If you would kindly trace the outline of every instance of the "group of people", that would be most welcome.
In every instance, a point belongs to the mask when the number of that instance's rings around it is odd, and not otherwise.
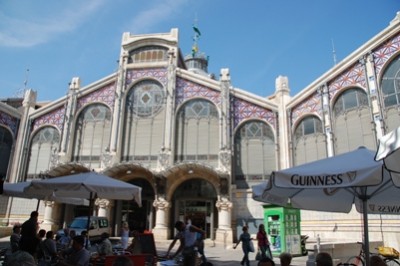
[[[267,233],[266,233],[264,224],[259,224],[258,231],[256,236],[258,249],[257,253],[257,258],[261,263],[265,260],[270,259],[273,263],[272,251],[271,253],[270,244]],[[242,232],[237,243],[233,248],[236,249],[240,242],[242,242],[242,250],[244,254],[243,259],[242,257],[241,265],[250,266],[249,255],[250,252],[254,252],[253,241],[248,231],[248,226],[242,226]]]
[[[260,258],[258,258],[258,266],[275,266],[273,259],[269,241],[266,233],[264,224],[260,224],[258,230],[256,237],[258,246],[258,251],[260,255]],[[242,248],[244,255],[241,262],[241,266],[242,265],[250,266],[249,256],[249,252],[255,252],[254,248],[252,244],[253,239],[249,233],[247,225],[242,227],[242,232],[237,243],[233,248],[236,249],[240,242],[242,242]],[[330,254],[326,252],[321,252],[316,255],[315,260],[316,266],[333,266],[333,260]],[[279,256],[281,266],[290,266],[292,259],[292,255],[286,252],[282,252]],[[386,264],[380,256],[374,255],[370,257],[370,265],[379,266],[385,266]]]
[[[11,254],[7,258],[7,264],[10,265],[55,265],[55,264],[63,266],[74,265],[85,266],[89,264],[90,256],[90,252],[84,247],[88,242],[86,231],[79,235],[75,235],[71,232],[65,231],[65,235],[56,241],[54,235],[53,231],[46,231],[42,229],[39,230],[38,217],[39,215],[37,211],[32,211],[30,217],[30,218],[21,225],[17,224],[13,226],[13,232],[10,238],[10,246]]]

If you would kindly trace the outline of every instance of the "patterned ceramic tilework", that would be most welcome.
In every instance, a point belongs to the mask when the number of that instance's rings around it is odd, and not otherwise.
[[[339,90],[345,87],[354,86],[361,86],[365,88],[367,87],[366,83],[364,67],[361,63],[358,62],[339,75],[336,78],[329,82],[328,87],[329,89],[330,99],[334,99],[333,98]]]
[[[113,109],[115,96],[115,90],[116,88],[115,83],[111,83],[106,86],[80,98],[78,100],[77,110],[79,110],[84,106],[89,103],[94,102],[102,102],[106,104],[112,109]]]
[[[12,129],[11,130],[13,134],[15,138],[16,136],[18,128],[18,125],[19,119],[16,118],[11,116],[8,114],[0,111],[0,124],[4,125],[10,129]]]
[[[65,107],[61,107],[48,113],[38,118],[33,121],[32,131],[36,130],[38,128],[44,125],[48,125],[48,124],[56,126],[60,131],[61,132],[62,132],[65,112]]]
[[[295,124],[296,120],[300,117],[306,114],[315,113],[322,115],[322,109],[321,98],[320,94],[316,91],[304,101],[292,109],[291,118],[291,125]]]
[[[147,78],[149,77],[157,79],[165,88],[167,85],[167,72],[166,68],[148,68],[150,69],[145,68],[147,69],[142,69],[128,70],[126,74],[126,86],[128,86],[137,80]]]
[[[376,73],[377,77],[382,68],[384,64],[388,61],[391,56],[400,50],[400,34],[389,40],[376,49],[373,53]]]
[[[243,120],[248,119],[258,119],[266,121],[270,123],[272,127],[276,130],[276,126],[277,124],[276,120],[275,113],[265,108],[256,105],[244,100],[234,97],[233,96],[231,103],[231,108],[234,113],[232,114],[234,118],[234,127],[236,128]]]
[[[180,104],[184,101],[191,98],[196,97],[203,97],[208,99],[217,105],[219,104],[221,100],[219,91],[216,91],[206,87],[198,84],[178,77],[177,79],[176,86],[176,105]]]

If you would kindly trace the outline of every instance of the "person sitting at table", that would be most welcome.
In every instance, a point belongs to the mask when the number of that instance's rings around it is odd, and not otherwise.
[[[64,236],[63,234],[57,242],[58,247],[59,245],[59,249],[64,249],[68,248],[71,242],[71,240],[70,233],[68,228],[64,228],[63,230],[64,232]]]
[[[139,232],[136,230],[132,231],[132,233],[133,237],[131,243],[127,248],[125,251],[128,252],[133,255],[136,255],[141,253],[141,247],[139,239],[138,240]]]
[[[13,253],[19,250],[19,243],[21,235],[20,236],[21,229],[21,225],[19,224],[15,224],[13,228],[13,232],[11,236],[10,237],[10,242],[11,252]]]
[[[80,235],[73,237],[73,242],[72,247],[62,252],[64,259],[60,261],[57,265],[60,266],[88,266],[91,256],[89,251],[84,248],[84,237]]]
[[[101,241],[100,245],[97,246],[97,251],[100,257],[101,256],[113,255],[112,243],[111,242],[109,239],[109,234],[107,233],[102,233],[101,238],[102,241]]]
[[[83,230],[81,233],[82,237],[83,236],[85,240],[84,244],[85,242],[85,248],[88,250],[92,249],[91,248],[91,243],[90,241],[86,230]]]
[[[53,231],[50,231],[46,232],[46,239],[41,242],[39,246],[43,254],[43,258],[40,259],[43,261],[53,261],[53,262],[57,260],[58,256],[57,250],[56,243],[54,239],[54,233]]]

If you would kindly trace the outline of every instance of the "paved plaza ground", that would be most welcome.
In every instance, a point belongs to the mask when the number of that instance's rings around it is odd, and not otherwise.
[[[206,241],[205,246],[205,253],[209,261],[215,266],[241,265],[240,264],[243,254],[240,244],[237,249],[233,249],[230,245],[225,247],[221,244],[216,244],[212,241]],[[168,248],[172,240],[170,241],[156,241],[157,256],[161,256],[165,255]],[[293,266],[302,266],[306,265],[307,260],[309,256],[302,256],[298,257],[294,257],[292,263]],[[9,247],[9,237],[0,238],[0,247]],[[255,266],[257,265],[257,261],[255,259],[255,253],[250,253],[250,265]],[[280,265],[279,260],[276,256],[274,259],[276,265]],[[119,238],[112,238],[112,242],[117,242]],[[175,251],[179,243],[177,243],[174,249]]]

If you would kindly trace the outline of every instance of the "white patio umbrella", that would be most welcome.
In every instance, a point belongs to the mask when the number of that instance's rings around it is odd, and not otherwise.
[[[89,200],[80,198],[62,197],[57,197],[51,190],[46,194],[42,191],[39,193],[35,193],[34,191],[28,192],[25,191],[26,188],[31,185],[31,181],[23,181],[25,182],[7,183],[3,183],[3,191],[2,195],[12,197],[32,199],[38,199],[38,209],[40,200],[56,201],[57,202],[75,205],[82,205],[89,206]]]
[[[390,176],[384,168],[382,162],[374,160],[375,151],[362,148],[346,153],[279,171],[273,171],[270,181],[253,186],[253,198],[258,201],[266,202],[284,206],[289,205],[296,208],[321,211],[344,212],[349,212],[355,202],[358,211],[362,212],[363,216],[364,237],[363,241],[366,255],[366,264],[369,266],[369,251],[368,214],[373,209],[371,204],[372,200],[376,203],[395,203],[396,199],[398,200],[400,190],[395,187]],[[374,213],[379,213],[378,209],[374,209]]]
[[[95,198],[99,198],[119,200],[135,200],[140,207],[141,205],[141,188],[132,184],[118,180],[114,178],[94,172],[86,172],[77,174],[40,180],[32,180],[31,184],[23,192],[40,194],[40,191],[53,191],[55,196],[59,197],[82,198],[91,200]]]
[[[24,191],[28,193],[40,193],[40,191],[53,191],[57,197],[63,197],[82,198],[90,200],[88,219],[87,228],[87,232],[89,232],[90,220],[91,211],[93,207],[94,198],[99,198],[119,200],[135,200],[140,207],[141,205],[141,187],[121,181],[111,177],[93,172],[86,172],[77,174],[40,180],[33,180],[30,185]]]

